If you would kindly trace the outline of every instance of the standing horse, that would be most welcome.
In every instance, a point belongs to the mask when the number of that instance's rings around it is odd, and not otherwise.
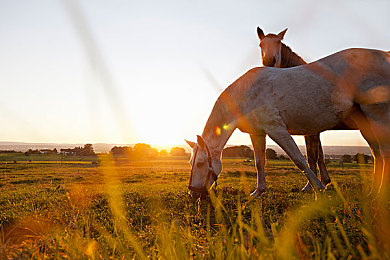
[[[254,148],[257,172],[257,187],[251,196],[258,196],[267,189],[264,169],[265,161],[266,134],[276,142],[287,154],[306,177],[316,191],[323,190],[324,186],[309,167],[290,134],[305,135],[314,135],[326,130],[333,129],[342,123],[356,125],[374,152],[375,160],[382,160],[383,166],[380,173],[383,179],[378,186],[378,192],[390,172],[390,54],[379,50],[361,49],[347,49],[306,65],[285,69],[265,67],[251,69],[222,92],[215,104],[205,126],[202,136],[197,136],[197,143],[186,141],[192,147],[191,174],[189,184],[190,195],[195,196],[206,194],[218,177],[222,169],[221,156],[223,148],[235,129],[249,134]]]
[[[271,67],[286,68],[298,66],[306,64],[306,63],[301,57],[291,50],[291,48],[285,45],[282,41],[287,30],[287,28],[276,35],[272,34],[265,35],[262,29],[257,26],[257,32],[260,42],[261,53],[263,65]],[[324,155],[319,134],[315,135],[306,135],[305,138],[307,157],[310,168],[317,176],[317,164],[321,177],[321,181],[324,185],[328,185],[331,181],[328,173],[324,159]],[[356,127],[338,127],[339,131],[343,128],[343,130],[357,130]],[[312,190],[309,181],[302,190],[307,191]]]

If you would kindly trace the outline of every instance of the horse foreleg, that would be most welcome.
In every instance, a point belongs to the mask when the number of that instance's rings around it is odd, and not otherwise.
[[[363,137],[367,142],[370,147],[374,160],[374,165],[373,186],[373,190],[378,192],[381,184],[384,167],[384,159],[381,153],[380,148],[379,140],[375,134],[374,129],[377,129],[375,125],[367,119],[367,115],[371,115],[368,110],[366,115],[361,113],[356,113],[351,116],[352,119],[357,126],[361,133]]]
[[[266,132],[287,154],[296,165],[303,173],[307,178],[316,191],[324,190],[325,186],[321,182],[309,167],[305,159],[299,150],[295,142],[291,136],[288,132],[286,128],[278,126],[280,127],[271,127],[266,130]]]
[[[379,193],[385,194],[384,192],[390,188],[390,129],[387,127],[378,127],[376,124],[376,130],[374,131],[376,138],[378,142],[373,146],[375,150],[373,150],[375,158],[374,174],[373,183],[373,190]],[[379,147],[379,151],[377,151],[377,144]]]
[[[365,126],[364,128],[360,129],[360,131],[362,135],[367,142],[371,150],[374,160],[374,165],[373,186],[373,190],[377,191],[379,190],[382,179],[383,168],[384,164],[384,159],[381,154],[379,146],[379,144],[376,140],[371,129],[370,130],[369,126]]]
[[[377,145],[379,146],[379,152],[374,150],[374,155],[375,157],[379,156],[382,162],[383,163],[376,163],[374,173],[374,188],[380,193],[386,191],[390,185],[389,181],[390,167],[390,114],[389,103],[385,106],[380,106],[376,104],[367,105],[361,105],[361,109],[364,114],[363,120],[367,124],[361,124],[363,127],[367,125],[367,129],[373,133],[368,132],[369,134],[369,141],[374,140],[374,149],[378,150]],[[380,170],[378,167],[383,168],[380,175]],[[358,125],[361,130],[363,129]],[[374,159],[377,161],[377,158]]]
[[[390,170],[390,130],[389,126],[381,124],[374,123],[372,129],[375,136],[376,144],[375,142],[372,149],[374,153],[376,163],[375,163],[373,183],[373,188],[379,193],[383,192],[390,188],[390,182],[389,178]],[[377,148],[379,145],[379,149]]]
[[[260,197],[260,194],[264,192],[266,189],[265,168],[265,163],[266,159],[265,155],[266,143],[266,136],[267,135],[263,134],[258,135],[252,134],[250,136],[254,150],[255,161],[255,165],[257,170],[257,183],[256,190],[250,194],[252,195],[250,196],[259,197]]]

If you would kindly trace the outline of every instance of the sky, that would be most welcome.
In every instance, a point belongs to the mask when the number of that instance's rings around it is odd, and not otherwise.
[[[260,26],[267,33],[277,33],[288,27],[284,42],[308,62],[313,61],[343,49],[354,47],[362,47],[385,50],[390,50],[389,18],[390,0],[365,1],[361,0],[331,1],[300,0],[296,1],[187,1],[181,0],[151,1],[97,0],[93,1],[47,0],[16,0],[10,1],[0,0],[0,141],[80,143],[115,143],[132,144],[140,142],[162,145],[173,145],[184,144],[184,138],[194,140],[196,135],[201,133],[215,101],[223,89],[248,70],[261,64],[256,27]],[[358,131],[329,131],[321,134],[322,145],[367,145]],[[250,144],[250,138],[237,130],[227,144]],[[295,137],[297,144],[304,144],[304,137]]]

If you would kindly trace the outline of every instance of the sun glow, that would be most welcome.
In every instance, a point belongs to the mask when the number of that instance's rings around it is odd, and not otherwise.
[[[183,143],[184,138],[183,134],[188,126],[186,114],[186,105],[180,96],[169,95],[168,91],[160,90],[151,97],[149,91],[142,90],[137,95],[137,100],[132,100],[132,105],[131,114],[134,124],[135,133],[137,142],[144,142],[152,145],[169,146]]]

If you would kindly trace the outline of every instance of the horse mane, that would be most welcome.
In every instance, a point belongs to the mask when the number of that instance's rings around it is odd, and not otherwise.
[[[306,63],[301,57],[291,50],[291,48],[283,43],[282,42],[281,53],[281,68],[286,68],[293,67],[301,65],[306,64]]]

